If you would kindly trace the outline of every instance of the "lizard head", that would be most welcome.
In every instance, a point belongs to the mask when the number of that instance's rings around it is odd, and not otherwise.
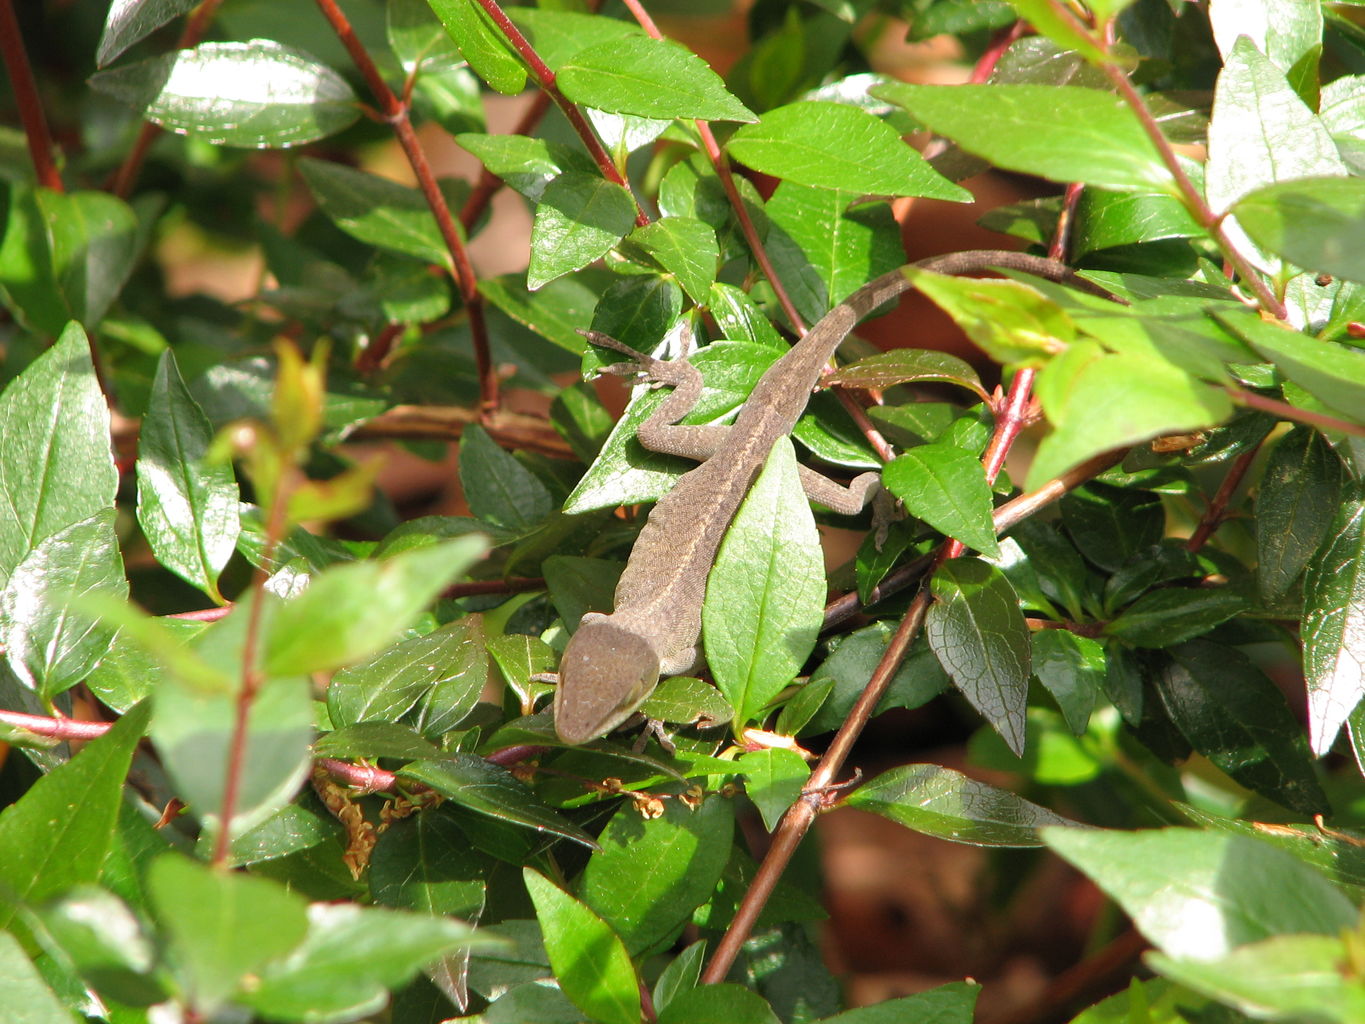
[[[581,744],[605,734],[629,717],[657,686],[660,671],[657,654],[644,637],[613,622],[609,616],[587,612],[567,646],[560,663],[560,677],[553,704],[555,728],[560,739],[567,744]]]

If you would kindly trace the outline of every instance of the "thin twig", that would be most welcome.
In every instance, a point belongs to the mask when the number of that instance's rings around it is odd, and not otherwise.
[[[1263,439],[1236,458],[1222,482],[1218,490],[1208,505],[1196,528],[1186,543],[1187,551],[1197,552],[1226,519],[1228,503],[1254,461],[1262,445]]]
[[[85,721],[73,719],[33,715],[14,711],[0,710],[0,723],[22,729],[32,734],[64,740],[75,740],[82,741],[95,739],[107,732],[112,727],[112,723]]]
[[[1071,490],[1098,476],[1121,461],[1127,453],[1127,449],[1119,449],[1095,457],[1044,484],[1035,490],[1019,496],[996,508],[993,514],[993,525],[996,533],[1001,534],[1055,502]],[[897,568],[872,590],[865,605],[860,601],[856,590],[845,594],[826,605],[822,630],[827,631],[848,621],[864,607],[874,605],[903,590],[917,581],[931,564],[933,555],[925,555]]]
[[[494,22],[534,75],[540,87],[561,110],[599,168],[604,177],[625,189],[634,198],[628,183],[609,155],[579,108],[565,97],[557,85],[556,76],[530,43],[506,14],[495,0],[476,0]],[[645,226],[650,222],[636,199],[636,226]]]
[[[26,135],[28,148],[38,184],[57,192],[64,192],[64,186],[56,165],[53,142],[11,0],[0,0],[0,51],[15,98],[20,118]]]
[[[797,800],[785,812],[774,834],[773,842],[748,888],[734,918],[701,976],[702,984],[715,984],[723,981],[800,843],[823,807],[823,794],[835,781],[855,742],[888,687],[922,625],[929,602],[928,590],[924,588],[914,599],[865,689],[831,743]]]
[[[1198,224],[1206,230],[1245,284],[1254,291],[1262,307],[1281,321],[1287,316],[1287,309],[1229,238],[1220,215],[1214,213],[1181,165],[1175,152],[1140,95],[1121,66],[1107,58],[1101,65],[1101,69],[1137,118],[1174,182],[1182,202]],[[1068,5],[1060,0],[1049,0],[1049,5],[1057,16],[1069,24],[1073,30],[1086,36],[1099,48],[1108,52],[1104,36],[1097,38],[1088,26],[1079,19]]]
[[[478,290],[476,276],[462,237],[412,125],[409,106],[392,92],[335,0],[316,0],[318,7],[337,35],[376,99],[385,118],[391,126],[415,176],[419,187],[434,216],[440,233],[453,262],[454,276],[468,317],[480,389],[480,409],[483,416],[491,416],[499,405],[498,380],[492,363],[481,295]]]
[[[1236,402],[1245,406],[1273,413],[1281,418],[1351,435],[1365,437],[1365,426],[1333,416],[1299,408],[1282,401],[1241,389],[1225,386],[1224,391]]]
[[[286,525],[287,487],[282,481],[271,500],[260,562],[253,574],[252,588],[253,598],[249,609],[242,649],[242,668],[241,685],[237,695],[217,831],[211,863],[223,869],[231,863],[231,825],[239,803],[242,780],[246,769],[246,750],[248,742],[250,712],[264,679],[264,674],[257,663],[263,628],[263,613],[266,600],[265,587],[274,553],[283,537]]]

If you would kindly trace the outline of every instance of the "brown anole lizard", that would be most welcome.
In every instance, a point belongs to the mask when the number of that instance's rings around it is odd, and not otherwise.
[[[642,372],[649,380],[673,386],[673,391],[638,429],[637,438],[648,449],[705,461],[679,478],[673,488],[656,503],[637,539],[615,592],[615,609],[611,614],[585,613],[563,654],[553,706],[556,732],[564,743],[580,744],[606,734],[630,716],[652,692],[661,676],[686,672],[696,663],[706,582],[722,538],[777,439],[791,432],[833,352],[863,317],[912,286],[899,269],[876,278],[834,307],[761,377],[732,425],[687,426],[676,423],[694,407],[702,391],[702,376],[687,360],[661,361],[628,348],[603,335],[587,334],[592,343],[626,352],[633,361],[604,368],[610,373]],[[1018,270],[1052,280],[1073,280],[1074,272],[1059,262],[1009,251],[968,251],[921,261],[912,266],[947,274],[966,274],[999,269]],[[836,511],[851,513],[861,509],[877,485],[879,474],[863,473],[846,488],[802,466],[802,483],[809,497]]]

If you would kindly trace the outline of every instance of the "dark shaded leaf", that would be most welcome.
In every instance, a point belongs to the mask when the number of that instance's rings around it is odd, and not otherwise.
[[[1329,528],[1337,510],[1345,472],[1340,459],[1318,431],[1298,425],[1277,442],[1267,462],[1256,500],[1257,576],[1261,596],[1271,601],[1286,592],[1301,574]]]
[[[1357,483],[1348,488],[1322,546],[1309,562],[1304,588],[1304,615],[1301,631],[1304,653],[1304,672],[1308,688],[1309,734],[1313,752],[1321,757],[1329,751],[1343,723],[1365,696],[1365,485]]]
[[[1295,717],[1274,684],[1239,650],[1206,641],[1193,641],[1176,646],[1155,684],[1170,717],[1194,748],[1243,785],[1304,815],[1323,814],[1330,808],[1314,773],[1307,744]]]
[[[508,771],[471,754],[459,753],[446,758],[415,762],[404,767],[399,774],[430,786],[459,806],[500,821],[566,838],[594,849],[597,844],[584,831],[559,815],[538,800],[531,791]]]
[[[1031,661],[1029,633],[1015,593],[1002,572],[974,558],[959,558],[945,563],[933,577],[934,602],[929,608],[925,628],[929,644],[957,688],[1003,737],[1015,754],[1022,754],[1024,742],[1024,715]]]
[[[981,846],[1028,847],[1043,845],[1037,830],[1047,825],[1066,826],[1074,823],[1014,794],[937,765],[921,764],[899,767],[879,775],[854,791],[843,803],[848,806],[876,813],[914,830],[948,840]]]

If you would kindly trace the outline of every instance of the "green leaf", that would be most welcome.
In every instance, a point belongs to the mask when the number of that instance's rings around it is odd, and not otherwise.
[[[538,525],[554,510],[555,500],[544,484],[516,459],[497,445],[482,427],[472,424],[463,431],[460,447],[460,479],[470,511],[481,520],[517,531],[525,531]]]
[[[410,726],[386,721],[367,721],[339,727],[320,737],[313,745],[314,754],[318,757],[375,759],[383,757],[407,760],[437,757],[441,752],[433,743],[425,739]]]
[[[887,489],[905,504],[907,512],[942,533],[990,556],[998,555],[999,549],[992,520],[992,494],[981,462],[970,453],[949,442],[939,442],[913,447],[884,468],[883,481]]]
[[[726,282],[716,282],[712,287],[707,306],[723,337],[771,347],[784,352],[788,345],[749,294]]]
[[[1282,933],[1301,932],[1330,935],[1355,926],[1355,907],[1320,874],[1283,851],[1251,839],[1184,828],[1130,832],[1070,829],[1044,831],[1046,845],[1087,875],[1127,912],[1143,935],[1169,957],[1214,961],[1237,947]]]
[[[483,942],[467,925],[449,918],[347,904],[313,903],[308,909],[308,934],[287,957],[269,964],[240,1000],[268,1019],[323,1024],[339,1024],[381,1011],[387,1000],[387,990],[399,988],[413,978],[422,967],[455,950]]]
[[[486,551],[486,542],[481,536],[471,535],[402,552],[382,560],[363,560],[325,570],[314,577],[302,594],[276,608],[265,641],[265,668],[271,675],[290,675],[332,670],[361,660],[382,649],[449,585]]]
[[[1356,836],[1347,833],[1325,834],[1313,824],[1270,824],[1220,816],[1187,804],[1175,803],[1176,809],[1191,822],[1207,830],[1218,830],[1252,838],[1284,850],[1321,871],[1353,899],[1358,901],[1365,893],[1365,847],[1356,845]]]
[[[987,720],[1017,755],[1022,753],[1024,742],[1024,715],[1031,662],[1030,636],[1015,592],[1001,571],[975,558],[958,558],[945,563],[933,577],[932,587],[935,600],[928,610],[925,631],[929,644],[957,688]]]
[[[1250,192],[1231,208],[1238,222],[1257,244],[1303,268],[1320,273],[1324,272],[1350,281],[1365,282],[1365,188],[1365,182],[1358,178],[1320,177],[1283,182]]]
[[[96,56],[96,66],[104,67],[133,45],[173,19],[191,10],[195,5],[195,0],[118,0],[110,6],[103,28]]]
[[[1054,431],[1042,440],[1025,482],[1026,489],[1034,489],[1094,455],[1170,433],[1194,431],[1218,424],[1232,415],[1232,402],[1222,390],[1202,383],[1163,358],[1130,354],[1103,354],[1095,343],[1083,342],[1069,348],[1067,355],[1048,364],[1039,375],[1038,395]]]
[[[463,831],[451,816],[432,808],[404,821],[395,821],[379,838],[372,856],[370,871],[370,885],[376,901],[390,907],[476,920],[483,910],[489,865],[486,858],[472,849]]]
[[[1314,104],[1317,91],[1317,69],[1323,41],[1323,14],[1320,4],[1291,0],[1221,0],[1209,13],[1210,27],[1219,50],[1225,59],[1229,59],[1238,39],[1244,37],[1262,53],[1294,84],[1296,90],[1306,103]]]
[[[1033,560],[1043,559],[1040,570],[1053,577],[1062,588],[1054,592],[1069,608],[1082,609],[1085,603],[1078,593],[1086,584],[1085,565],[1075,558],[1077,551],[1103,569],[1116,573],[1142,559],[1151,557],[1150,549],[1161,540],[1165,532],[1166,514],[1159,495],[1134,488],[1123,488],[1104,483],[1092,482],[1070,492],[1061,502],[1062,522],[1074,546],[1059,540],[1055,531],[1038,529],[1027,524],[1014,532]]]
[[[608,276],[605,271],[586,271],[571,277],[558,279],[533,292],[526,288],[523,274],[516,274],[479,280],[479,289],[483,297],[512,319],[564,349],[577,355],[583,352],[586,343],[576,331],[590,326],[594,308],[599,300],[599,292],[607,287],[596,276]]]
[[[831,655],[817,668],[805,686],[784,706],[778,719],[777,730],[784,734],[809,735],[836,729],[842,724],[885,654],[892,635],[892,628],[887,622],[877,622],[842,639]],[[916,708],[925,704],[949,686],[949,680],[926,643],[917,643],[910,650],[874,712],[874,717],[894,707]]]
[[[919,122],[1000,168],[1038,176],[1062,183],[1080,182],[1101,187],[1144,192],[1172,190],[1172,181],[1156,149],[1137,118],[1121,99],[1107,92],[1071,86],[1017,85],[922,86],[897,83],[874,87],[871,94],[905,108]]]
[[[1030,847],[1043,845],[1037,829],[1051,825],[1063,826],[1075,824],[1049,810],[1002,789],[969,778],[956,771],[933,764],[916,764],[890,769],[858,788],[844,801],[845,805],[878,814],[920,833],[977,846]]]
[[[1337,511],[1344,479],[1344,466],[1320,432],[1300,424],[1278,440],[1267,461],[1256,500],[1257,577],[1261,595],[1270,601],[1285,593],[1299,577],[1326,534]]]
[[[128,104],[153,123],[176,133],[200,136],[214,144],[247,148],[287,148],[334,135],[352,124],[361,115],[358,100],[346,82],[339,74],[298,50],[267,39],[255,39],[248,42],[211,42],[96,74],[88,80],[91,87]]]
[[[211,828],[219,828],[233,734],[237,726],[238,681],[218,686],[182,674],[172,662],[155,689],[151,737],[180,795]],[[307,772],[313,729],[313,708],[306,680],[296,678],[268,678],[254,698],[246,724],[245,746],[237,782],[237,804],[228,831],[235,837],[264,821],[292,799]],[[226,617],[198,635],[193,642],[196,654],[227,672],[241,672],[250,607],[243,601]]]
[[[527,272],[527,285],[533,291],[566,274],[579,269],[604,255],[633,228],[637,211],[634,199],[626,189],[597,175],[572,170],[564,172],[547,185],[537,207],[532,230],[530,261]]]
[[[235,549],[240,529],[238,510],[239,493],[230,463],[205,459],[214,434],[211,425],[184,385],[172,352],[168,349],[161,357],[139,436],[138,479],[138,521],[159,563],[219,601],[217,578]]]
[[[78,324],[70,324],[53,347],[36,360],[0,394],[0,488],[7,497],[0,509],[0,581],[7,580],[15,568],[42,540],[113,505],[118,479],[109,445],[110,411],[97,383],[86,336]]]
[[[662,817],[644,818],[633,804],[623,801],[598,837],[600,848],[590,857],[578,884],[579,898],[612,928],[629,954],[637,956],[672,940],[700,905],[710,899],[728,860],[734,829],[734,802],[714,794],[694,810],[679,800],[666,800]]]
[[[1181,959],[1154,953],[1145,958],[1159,973],[1255,1018],[1275,1020],[1312,1020],[1348,1024],[1365,1018],[1365,983],[1344,967],[1352,962],[1347,938],[1310,935],[1279,935],[1235,949],[1225,956],[1212,960]]]
[[[567,98],[577,103],[607,111],[653,118],[687,118],[749,122],[756,120],[755,115],[726,90],[722,79],[700,58],[676,42],[632,35],[582,48],[558,69],[557,82]]]
[[[496,91],[510,96],[521,92],[526,82],[526,69],[503,35],[493,24],[473,0],[427,0],[473,71]]]
[[[880,390],[902,383],[933,382],[951,383],[973,391],[984,401],[990,399],[976,371],[968,362],[950,354],[930,349],[898,348],[866,357],[843,367],[822,379],[825,386],[841,385],[845,387]]]
[[[661,1012],[676,995],[697,987],[706,951],[706,940],[697,940],[680,952],[664,969],[655,984],[652,994],[656,1010]]]
[[[367,172],[326,161],[308,158],[299,161],[299,171],[323,212],[341,229],[358,240],[444,266],[449,265],[451,258],[428,203],[419,191]]]
[[[531,869],[525,868],[523,876],[539,920],[550,964],[563,992],[594,1021],[604,1024],[638,1024],[641,1012],[638,982],[627,951],[613,930],[586,906]]]
[[[1254,314],[1242,315],[1216,313],[1217,318],[1239,334],[1264,358],[1275,363],[1278,373],[1354,421],[1360,422],[1365,414],[1365,353],[1334,343],[1325,343],[1292,330],[1267,323]]]
[[[418,72],[418,85],[424,79],[437,78],[456,68],[463,62],[463,58],[426,0],[395,0],[387,5],[385,29],[390,48],[399,60],[405,72]]]
[[[20,316],[32,329],[47,334],[59,334],[68,320],[78,320],[92,329],[104,316],[134,270],[145,236],[139,228],[137,211],[109,193],[85,191],[59,193],[47,189],[16,186],[12,189],[0,251],[0,285]]]
[[[1067,347],[1075,339],[1075,328],[1065,310],[1027,284],[1011,280],[977,279],[937,273],[916,267],[907,267],[903,271],[913,285],[948,314],[981,349],[994,360],[1006,365],[1038,365]]]
[[[1325,814],[1330,807],[1313,771],[1307,743],[1293,713],[1274,684],[1239,650],[1206,641],[1192,641],[1175,647],[1155,684],[1171,720],[1196,749],[1242,785],[1304,815]]]
[[[678,993],[658,1017],[658,1024],[780,1024],[780,1020],[765,1000],[757,993],[740,985],[731,983],[719,983],[697,987]]]
[[[938,986],[911,996],[889,999],[875,1005],[856,1008],[824,1019],[822,1024],[905,1024],[910,1021],[926,1024],[973,1024],[975,1003],[982,986],[972,981],[961,981]]]
[[[657,259],[664,269],[673,274],[694,304],[701,306],[709,302],[711,289],[719,262],[719,253],[714,230],[702,221],[686,217],[664,217],[631,233],[629,241],[639,245]]]
[[[631,399],[596,459],[565,502],[562,510],[571,515],[615,506],[656,500],[669,490],[678,476],[693,465],[683,458],[654,452],[643,447],[636,438],[637,429],[665,399],[665,392],[641,386],[633,390]],[[681,421],[686,424],[716,422],[739,407],[765,371],[775,362],[782,352],[774,348],[742,342],[711,343],[688,359],[703,376],[704,390],[696,408]]]
[[[458,721],[472,710],[487,679],[487,662],[482,624],[477,615],[455,621],[424,636],[412,637],[386,649],[364,662],[337,671],[327,690],[328,715],[335,726],[367,722],[396,722],[427,696],[438,694],[443,716]]]
[[[668,277],[649,274],[626,277],[606,289],[599,300],[593,314],[591,328],[641,351],[652,351],[677,326],[683,303],[683,293],[678,284]],[[584,371],[618,362],[619,356],[613,358],[608,351],[591,346],[584,352]]]
[[[78,884],[96,882],[112,843],[125,780],[134,750],[147,727],[148,709],[144,704],[123,716],[105,735],[95,740],[70,760],[38,779],[19,799],[0,812],[0,883],[6,895],[0,902],[0,928],[9,924],[15,912],[14,899],[34,905]]]
[[[1070,730],[1077,736],[1084,734],[1098,696],[1103,692],[1106,664],[1103,646],[1095,640],[1061,629],[1046,629],[1032,633],[1032,671],[1057,703]]]
[[[1322,757],[1330,750],[1342,724],[1365,696],[1365,486],[1357,483],[1348,488],[1322,546],[1309,562],[1304,588],[1304,616],[1301,629],[1304,670],[1308,691],[1309,737],[1314,754]]]
[[[724,724],[732,719],[733,711],[716,688],[694,677],[678,676],[663,680],[639,709],[647,718],[675,724],[689,724],[698,723],[704,728]]]
[[[1090,32],[1083,31],[1079,20],[1073,12],[1069,12],[1069,16],[1061,14],[1056,6],[1047,0],[1008,0],[1021,19],[1029,22],[1036,31],[1048,37],[1064,51],[1076,51],[1090,61],[1097,64],[1109,63],[1112,59],[1106,53],[1104,48]],[[1104,7],[1121,8],[1127,0],[1106,0],[1103,4],[1092,5],[1099,20],[1104,20]]]
[[[876,195],[915,196],[963,202],[970,201],[970,193],[935,172],[921,156],[903,142],[894,128],[859,107],[820,101],[802,101],[765,112],[757,125],[743,127],[732,136],[726,147],[729,155],[755,170],[798,184]]]
[[[706,655],[718,687],[735,710],[736,729],[754,720],[773,697],[791,681],[813,649],[822,621],[826,586],[821,551],[813,517],[798,476],[794,450],[786,438],[777,442],[726,534],[709,577],[702,617]]]
[[[783,814],[799,798],[811,771],[805,760],[793,750],[777,749],[765,749],[742,754],[737,763],[745,778],[745,791],[760,812],[766,829],[771,833],[775,830]]]
[[[460,753],[444,758],[415,762],[404,767],[398,774],[430,786],[459,806],[500,821],[563,837],[591,848],[597,845],[584,831],[559,815],[544,804],[506,769],[488,762],[472,754]]]
[[[1247,609],[1248,601],[1243,595],[1227,588],[1195,588],[1169,587],[1148,592],[1104,627],[1104,634],[1119,638],[1139,647],[1164,648],[1204,634],[1220,623]]]
[[[179,855],[166,855],[153,862],[147,879],[152,906],[169,939],[179,973],[192,1005],[201,1012],[211,1013],[261,967],[299,945],[308,929],[305,901],[273,881],[244,875],[219,872]]]
[[[1250,39],[1240,36],[1227,54],[1217,82],[1208,134],[1208,157],[1205,167],[1205,194],[1214,212],[1223,212],[1251,191],[1276,182],[1319,176],[1344,176],[1347,170],[1328,131],[1295,92],[1280,70],[1258,51]]]
[[[1085,189],[1077,205],[1071,239],[1071,248],[1075,257],[1111,248],[1170,239],[1198,238],[1204,234],[1203,230],[1179,201],[1170,195],[1161,193],[1121,193],[1095,189]]]
[[[52,990],[34,965],[25,954],[19,940],[8,932],[0,931],[0,1005],[7,1006],[13,1024],[75,1024],[76,1019]]]
[[[73,599],[97,593],[121,601],[129,592],[115,533],[115,509],[107,508],[44,539],[17,565],[0,595],[0,636],[10,666],[22,682],[48,701],[83,680],[109,650],[115,630],[71,604]]]
[[[594,173],[595,165],[584,153],[565,144],[520,135],[463,133],[456,136],[456,141],[481,161],[489,172],[501,178],[507,185],[534,202],[539,202],[548,184],[566,170]]]

